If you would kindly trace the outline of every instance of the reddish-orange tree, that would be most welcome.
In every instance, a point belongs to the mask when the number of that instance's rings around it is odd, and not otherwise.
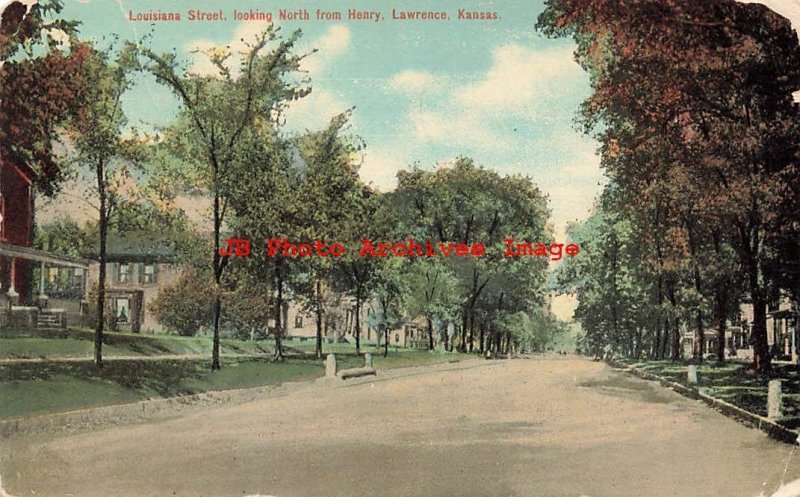
[[[717,323],[723,336],[725,314],[730,312],[726,290],[740,273],[755,310],[751,336],[755,367],[762,371],[770,367],[766,330],[766,308],[770,282],[764,270],[771,259],[770,234],[778,231],[783,192],[796,181],[797,110],[790,95],[800,87],[800,48],[789,22],[760,4],[745,5],[731,0],[614,2],[607,0],[549,0],[538,24],[548,35],[573,37],[578,42],[577,59],[590,74],[594,91],[581,110],[586,131],[594,134],[602,144],[604,166],[634,214],[641,216],[647,206],[656,211],[650,219],[666,221],[677,238],[669,241],[686,245],[687,266],[681,286],[693,290],[696,302],[689,304],[702,341],[704,299],[715,301]],[[658,239],[649,255],[661,265]],[[718,258],[724,258],[725,263],[712,265]],[[732,254],[736,264],[727,263]],[[677,343],[673,339],[673,358]]]
[[[57,191],[61,168],[52,150],[60,128],[76,113],[82,86],[82,65],[88,54],[88,48],[73,37],[75,24],[62,20],[47,20],[61,10],[61,2],[54,0],[35,4],[29,8],[19,2],[11,2],[3,12],[0,28],[0,161],[28,165],[36,174],[35,181],[39,191],[49,195]],[[56,33],[69,41],[66,47],[55,42]]]

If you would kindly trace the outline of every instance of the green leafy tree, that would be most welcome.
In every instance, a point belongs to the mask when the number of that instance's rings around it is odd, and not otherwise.
[[[299,32],[285,39],[279,39],[276,29],[269,27],[240,57],[239,64],[234,70],[229,67],[228,60],[233,56],[228,49],[216,49],[206,53],[216,69],[216,74],[209,76],[198,75],[182,69],[175,54],[157,54],[149,50],[144,51],[150,71],[158,81],[171,89],[179,99],[182,107],[175,135],[182,135],[186,138],[182,148],[198,159],[188,163],[201,167],[198,176],[212,201],[213,231],[213,251],[211,262],[215,290],[213,299],[214,331],[212,355],[212,370],[219,370],[219,331],[222,300],[222,278],[229,259],[220,254],[222,235],[231,196],[240,185],[229,181],[237,152],[248,133],[257,123],[274,121],[286,103],[306,95],[311,89],[288,80],[298,69],[302,56],[292,54]],[[271,42],[277,42],[277,47],[270,48]]]
[[[81,96],[81,107],[72,124],[74,147],[73,162],[78,170],[94,177],[94,182],[86,196],[97,200],[99,248],[99,277],[97,293],[97,321],[95,331],[94,361],[97,367],[102,367],[102,347],[105,322],[106,245],[110,220],[126,195],[130,193],[131,169],[140,159],[140,142],[134,138],[124,138],[127,120],[121,105],[121,97],[133,84],[132,75],[138,68],[135,46],[126,44],[115,53],[111,48],[103,50],[93,47],[83,67],[83,76],[86,86]]]
[[[203,327],[211,327],[213,320],[210,303],[213,291],[210,274],[205,276],[193,269],[189,268],[184,270],[176,281],[170,285],[160,287],[156,298],[150,305],[149,309],[160,323],[183,336],[194,336]]]
[[[352,224],[354,213],[358,211],[361,201],[361,186],[357,171],[358,152],[364,147],[359,138],[346,136],[351,111],[333,117],[326,128],[317,132],[309,132],[297,138],[296,145],[302,167],[298,191],[298,239],[314,242],[318,240],[328,243],[341,241],[342,227]],[[317,358],[322,358],[323,317],[325,312],[324,290],[330,286],[330,279],[337,261],[334,257],[315,257],[302,260],[300,271],[308,277],[295,283],[296,293],[316,315],[316,340],[315,353]]]

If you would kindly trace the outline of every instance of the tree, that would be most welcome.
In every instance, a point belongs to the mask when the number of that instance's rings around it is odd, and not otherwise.
[[[232,55],[228,49],[215,49],[206,53],[217,72],[212,76],[203,76],[182,70],[175,54],[157,54],[149,50],[143,51],[149,62],[148,68],[159,82],[170,88],[180,100],[182,110],[177,125],[189,141],[186,148],[200,159],[194,164],[201,165],[204,184],[212,200],[214,241],[211,267],[214,277],[212,370],[219,370],[219,330],[221,310],[222,276],[230,259],[220,254],[222,232],[228,210],[231,192],[239,186],[228,181],[236,152],[252,126],[260,121],[273,122],[286,102],[304,97],[311,89],[288,82],[285,78],[298,70],[301,57],[292,53],[299,31],[286,39],[279,39],[276,29],[270,27],[241,55],[237,70],[229,68],[228,60]],[[268,45],[278,39],[278,47],[268,50]]]
[[[768,371],[770,364],[766,333],[766,306],[770,283],[764,270],[770,256],[769,233],[776,230],[775,220],[784,186],[797,181],[796,172],[789,172],[797,150],[797,112],[790,95],[800,87],[800,49],[789,22],[762,6],[742,4],[728,0],[693,3],[638,2],[624,9],[603,0],[550,0],[539,21],[539,28],[553,36],[571,36],[578,42],[577,59],[590,74],[594,92],[581,108],[586,132],[593,132],[602,145],[604,165],[626,199],[635,199],[635,192],[644,185],[654,193],[660,216],[685,236],[690,287],[696,296],[686,302],[694,308],[697,338],[701,338],[709,293],[717,303],[716,319],[721,329],[720,303],[728,301],[722,282],[737,280],[733,274],[711,276],[716,284],[704,287],[700,254],[706,249],[725,255],[731,247],[746,282],[755,313],[752,334],[755,369]],[[666,285],[668,299],[674,302],[679,283]],[[730,271],[732,265],[721,265],[717,270]],[[701,227],[711,225],[715,227],[703,233]]]
[[[159,288],[157,297],[150,305],[149,310],[153,312],[159,322],[167,327],[176,331],[180,336],[195,336],[201,327],[210,327],[213,321],[211,309],[208,303],[211,299],[213,287],[209,284],[211,280],[210,275],[200,273],[190,268],[183,271],[179,277],[173,284]]]
[[[512,235],[517,241],[542,242],[550,243],[552,235],[544,228],[548,214],[545,198],[530,178],[519,176],[502,177],[498,174],[474,163],[471,159],[460,157],[453,165],[430,172],[417,168],[399,173],[397,190],[392,195],[400,219],[398,233],[421,240],[432,240],[467,244],[482,243],[486,250],[485,255],[473,257],[448,257],[446,263],[460,284],[458,292],[461,305],[460,350],[473,351],[477,306],[494,281],[503,281],[506,269],[523,268],[540,289],[545,284],[546,260],[526,261],[519,266],[508,257],[503,256],[506,238]],[[534,292],[529,295],[531,302],[541,301],[543,292]],[[495,286],[501,292],[492,296],[497,300],[502,292],[501,286]]]
[[[97,367],[102,367],[102,346],[105,321],[106,247],[109,221],[119,207],[131,180],[130,169],[139,159],[140,144],[136,138],[123,138],[127,121],[121,105],[122,96],[132,85],[131,75],[138,67],[135,46],[126,43],[118,53],[112,55],[111,50],[99,50],[93,46],[84,66],[83,76],[86,85],[81,95],[81,108],[75,117],[71,128],[75,151],[72,160],[79,167],[86,167],[94,178],[93,193],[97,199],[99,243],[99,277],[97,293],[97,321],[95,329],[94,360]]]
[[[299,206],[297,195],[299,180],[297,171],[291,167],[288,142],[278,137],[276,124],[265,121],[249,129],[231,163],[228,180],[240,186],[230,189],[228,196],[232,213],[230,225],[236,237],[243,237],[249,240],[261,240],[266,233],[271,240],[295,239],[299,226],[298,213]],[[282,336],[284,327],[284,306],[289,283],[297,271],[298,262],[280,250],[270,253],[271,247],[267,239],[266,250],[258,250],[255,256],[238,261],[237,275],[241,275],[233,285],[240,291],[249,285],[265,293],[260,299],[272,293],[272,316],[274,320],[275,360],[283,360]]]
[[[381,196],[369,187],[358,183],[355,175],[355,191],[351,193],[352,209],[347,218],[341,225],[341,238],[348,249],[342,256],[337,258],[334,270],[334,288],[349,294],[355,300],[354,317],[354,333],[356,352],[361,354],[361,316],[364,302],[370,297],[373,279],[379,266],[378,257],[362,255],[359,250],[363,240],[374,240],[380,238],[384,233],[379,225],[374,222],[376,214],[381,202]]]
[[[413,287],[408,288],[404,277],[407,262],[400,258],[383,258],[378,262],[373,279],[373,294],[377,298],[379,306],[378,312],[372,315],[372,320],[368,324],[381,332],[384,340],[384,357],[388,356],[390,338],[389,331],[399,326],[403,320],[406,299],[414,295]]]
[[[60,139],[60,132],[77,111],[85,83],[83,65],[89,55],[89,47],[74,37],[76,23],[60,19],[49,19],[61,11],[63,4],[57,0],[46,0],[29,7],[15,0],[4,9],[0,29],[0,161],[27,165],[35,174],[34,179],[37,191],[52,196],[58,189],[63,166],[52,144]],[[68,47],[58,43],[55,38],[57,33],[69,39]]]
[[[351,110],[332,118],[326,129],[316,132],[308,132],[299,137],[295,141],[302,167],[298,195],[298,239],[328,242],[340,241],[343,226],[351,224],[354,213],[359,209],[361,184],[358,175],[357,153],[364,147],[359,138],[346,136]],[[309,277],[295,285],[297,293],[316,315],[316,339],[315,354],[318,359],[322,358],[322,346],[324,303],[324,292],[336,263],[335,258],[324,256],[305,258],[302,270]]]

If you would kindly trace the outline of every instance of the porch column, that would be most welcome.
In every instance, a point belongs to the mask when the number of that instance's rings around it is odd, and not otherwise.
[[[42,260],[40,268],[40,278],[39,299],[46,299],[47,297],[45,293],[45,283],[46,267],[46,263]]]
[[[16,300],[20,297],[16,290],[17,270],[17,259],[13,258],[11,260],[11,278],[9,282],[7,295],[8,295],[10,305],[16,305],[20,303]]]

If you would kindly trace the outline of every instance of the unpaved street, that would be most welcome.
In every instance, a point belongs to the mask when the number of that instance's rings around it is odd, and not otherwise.
[[[114,427],[41,441],[32,435],[4,441],[1,464],[4,488],[13,496],[240,496],[257,494],[284,497],[317,496],[518,496],[523,497],[694,496],[756,497],[764,489],[768,495],[782,479],[800,478],[800,457],[790,448],[661,387],[612,370],[604,364],[575,359],[553,358],[495,362],[468,369],[433,372],[334,388],[319,386],[248,404],[208,410],[150,424]]]

